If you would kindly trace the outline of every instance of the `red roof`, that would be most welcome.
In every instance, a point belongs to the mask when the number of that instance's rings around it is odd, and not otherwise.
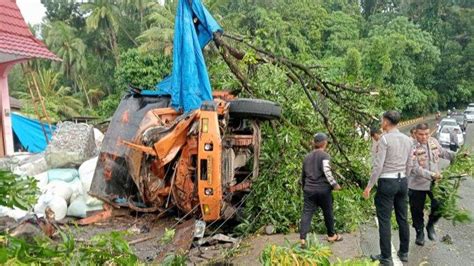
[[[0,53],[10,54],[30,58],[40,58],[56,60],[60,60],[57,56],[50,51],[48,49],[44,43],[34,37],[24,19],[17,5],[15,0],[0,0]]]

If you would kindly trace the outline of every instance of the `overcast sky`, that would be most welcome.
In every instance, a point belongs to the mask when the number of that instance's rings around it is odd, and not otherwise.
[[[43,17],[45,16],[45,9],[43,5],[41,4],[40,0],[16,0],[18,6],[23,16],[27,23],[33,24],[37,24],[41,22]]]
[[[39,24],[42,20],[42,19],[45,15],[45,7],[41,4],[40,0],[16,0],[21,12],[27,23],[29,23],[33,25],[35,24]],[[165,0],[158,0],[156,1],[162,4],[163,4]]]

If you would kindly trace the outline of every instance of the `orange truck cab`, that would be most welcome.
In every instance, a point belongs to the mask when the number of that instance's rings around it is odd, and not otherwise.
[[[169,108],[169,98],[159,97],[152,99],[136,97],[125,97],[114,115],[105,137],[91,188],[90,194],[103,200],[115,207],[128,207],[140,212],[164,212],[171,208],[185,214],[190,214],[207,222],[235,216],[244,196],[249,192],[252,184],[258,176],[258,170],[261,140],[260,122],[272,119],[278,119],[281,115],[281,108],[278,104],[264,100],[235,98],[227,93],[220,92],[214,94],[214,101],[204,102],[200,109],[184,114]]]

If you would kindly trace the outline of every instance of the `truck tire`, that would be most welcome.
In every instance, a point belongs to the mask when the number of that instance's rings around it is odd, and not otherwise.
[[[271,101],[259,99],[254,99],[241,98],[230,101],[229,113],[231,117],[242,118],[260,119],[269,120],[282,118],[281,117],[282,110],[279,104]]]

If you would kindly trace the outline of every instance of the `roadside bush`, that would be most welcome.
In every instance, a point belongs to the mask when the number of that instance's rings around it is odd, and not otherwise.
[[[332,254],[331,249],[327,246],[321,244],[318,240],[317,236],[311,233],[308,237],[306,244],[306,248],[301,248],[299,243],[292,244],[286,240],[286,246],[268,245],[261,254],[260,259],[261,264],[265,266],[274,265],[323,265],[321,266],[337,265],[341,266],[346,265],[368,265],[366,266],[374,265],[378,265],[378,262],[373,262],[367,259],[352,259],[343,261],[339,259],[334,263],[331,264],[329,258]]]
[[[127,89],[128,84],[146,89],[154,89],[156,84],[165,77],[171,73],[171,58],[162,54],[150,53],[142,53],[137,50],[139,49],[130,49],[120,55],[120,63],[117,67],[115,74],[116,85],[118,89],[117,91],[122,91]]]
[[[21,177],[10,172],[6,171],[0,170],[0,206],[4,206],[12,208],[15,207],[25,210],[29,209],[34,205],[39,194],[39,190],[37,187],[37,180],[31,177]]]
[[[441,180],[434,184],[433,191],[435,198],[441,203],[441,207],[439,211],[442,217],[453,222],[453,224],[460,223],[464,223],[472,221],[471,213],[467,210],[461,208],[458,203],[459,197],[459,189],[463,180],[467,178],[472,178],[474,175],[474,155],[464,155],[465,150],[461,150],[455,159],[454,163],[447,168],[443,173],[443,177]]]
[[[33,243],[22,239],[5,236],[0,236],[0,264],[5,265],[103,265],[138,265],[138,258],[133,254],[127,242],[119,232],[114,232],[95,236],[87,242],[76,242],[72,235],[60,232],[61,237],[61,241],[57,243],[47,238],[36,238]]]

